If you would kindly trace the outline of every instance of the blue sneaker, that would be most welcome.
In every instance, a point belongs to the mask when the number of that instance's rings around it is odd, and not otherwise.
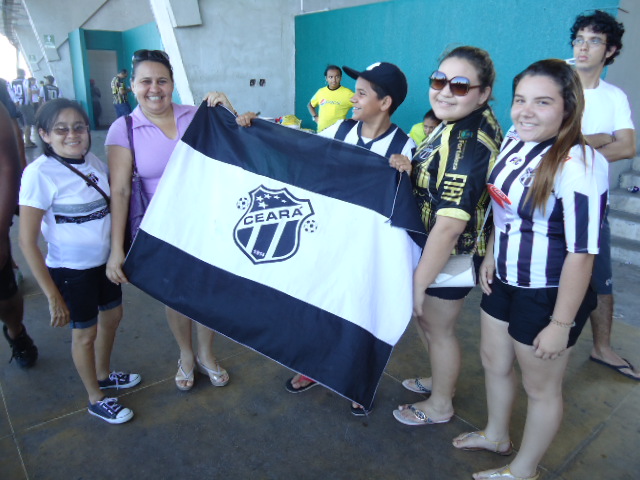
[[[111,424],[118,424],[127,422],[133,418],[133,412],[129,409],[124,407],[118,403],[116,398],[104,398],[104,399],[93,404],[89,404],[88,411],[89,413],[102,419]]]
[[[139,374],[120,372],[112,371],[106,379],[97,381],[101,389],[115,388],[116,389],[124,389],[133,387],[141,382],[141,377]]]

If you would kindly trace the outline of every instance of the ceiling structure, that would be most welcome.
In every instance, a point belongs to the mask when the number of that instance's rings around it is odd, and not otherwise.
[[[17,48],[19,47],[19,43],[18,38],[15,32],[16,27],[25,27],[29,26],[29,19],[27,13],[21,0],[1,0],[0,17],[0,33],[6,36],[12,44]]]

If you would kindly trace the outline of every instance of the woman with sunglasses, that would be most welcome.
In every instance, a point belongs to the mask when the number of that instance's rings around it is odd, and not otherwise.
[[[399,155],[393,156],[389,163],[399,170],[410,172],[416,197],[428,235],[421,258],[414,274],[414,316],[429,352],[432,374],[431,378],[416,378],[405,380],[402,385],[414,392],[432,394],[427,400],[411,405],[402,405],[392,413],[399,422],[409,425],[425,425],[449,422],[454,414],[452,401],[461,363],[459,345],[455,333],[456,322],[471,287],[441,288],[430,287],[452,254],[475,253],[475,262],[478,267],[485,250],[485,230],[482,223],[490,200],[486,191],[487,172],[497,156],[502,135],[498,122],[489,106],[495,74],[493,64],[487,52],[476,47],[464,46],[453,50],[445,56],[437,70],[431,75],[429,95],[431,107],[442,123],[420,147],[411,162],[408,158]]]
[[[465,450],[487,450],[503,455],[512,453],[509,423],[517,386],[513,363],[518,360],[528,401],[526,420],[520,449],[509,466],[473,474],[475,479],[510,479],[533,480],[539,478],[538,465],[557,432],[563,413],[562,383],[570,352],[596,303],[596,293],[589,288],[594,255],[598,253],[600,229],[607,198],[608,182],[607,162],[602,155],[586,145],[581,130],[584,101],[582,88],[576,72],[563,61],[554,59],[535,62],[514,79],[511,115],[514,126],[507,134],[499,158],[489,176],[488,184],[494,210],[494,230],[488,243],[487,255],[480,269],[480,283],[484,293],[481,305],[481,350],[487,392],[488,422],[484,430],[461,435],[454,440],[454,447]]]
[[[61,327],[70,323],[72,330],[72,358],[89,397],[89,413],[113,424],[124,423],[133,417],[133,412],[119,404],[116,398],[106,398],[102,390],[109,388],[129,388],[140,383],[140,375],[120,372],[110,372],[110,358],[114,340],[123,313],[121,287],[108,281],[105,275],[106,262],[110,251],[110,227],[108,171],[106,165],[90,152],[89,118],[77,102],[62,98],[48,101],[38,111],[36,123],[39,134],[45,145],[43,155],[27,166],[23,174],[20,193],[20,245],[37,282],[48,299],[52,327]],[[38,246],[38,238],[41,229],[48,246],[46,260]]]
[[[132,80],[131,87],[138,103],[131,115],[134,152],[131,148],[125,117],[119,118],[111,125],[106,138],[110,171],[111,188],[113,193],[111,207],[113,219],[112,228],[112,247],[107,266],[107,275],[112,282],[119,284],[128,282],[122,268],[125,257],[124,244],[130,197],[134,153],[137,170],[141,178],[144,190],[149,200],[153,195],[160,179],[175,147],[191,122],[197,110],[194,106],[176,104],[171,101],[174,88],[173,70],[167,54],[159,50],[139,50],[132,57]],[[219,365],[212,351],[213,331],[166,306],[166,313],[169,325],[180,349],[180,354],[175,382],[178,390],[187,391],[193,387],[195,378],[194,371],[196,367],[209,378],[214,386],[224,386],[230,381],[226,370]],[[221,103],[234,110],[224,94],[213,92],[204,97],[210,107]],[[192,343],[192,329],[194,322],[197,332],[197,346],[195,353]]]

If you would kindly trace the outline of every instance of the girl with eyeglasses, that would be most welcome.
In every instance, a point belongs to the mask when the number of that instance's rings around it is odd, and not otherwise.
[[[511,117],[514,125],[507,134],[498,159],[489,176],[488,187],[492,198],[494,227],[480,271],[480,283],[484,293],[481,305],[481,352],[487,392],[488,422],[483,431],[462,434],[454,440],[454,447],[465,450],[486,450],[507,456],[513,450],[508,428],[517,386],[513,363],[518,360],[528,401],[526,420],[520,449],[510,465],[474,474],[475,479],[511,479],[534,480],[539,478],[538,465],[558,430],[563,413],[562,384],[570,352],[596,303],[596,294],[589,287],[594,257],[598,252],[600,229],[608,194],[608,165],[604,157],[586,144],[581,129],[584,101],[581,84],[575,71],[563,60],[541,60],[531,65],[514,79]]]
[[[456,322],[471,287],[430,288],[452,254],[475,253],[474,261],[477,269],[485,252],[485,240],[488,234],[483,224],[489,201],[486,186],[487,173],[497,156],[502,135],[498,122],[488,103],[491,96],[495,73],[492,61],[487,52],[476,47],[464,46],[455,49],[446,55],[430,79],[429,98],[434,114],[443,121],[419,148],[412,161],[400,155],[393,156],[389,163],[399,170],[409,172],[414,186],[414,191],[428,235],[427,241],[414,276],[414,315],[420,334],[428,349],[432,378],[419,377],[403,380],[403,386],[411,391],[431,395],[428,399],[412,405],[402,405],[392,413],[399,422],[409,425],[425,425],[449,422],[454,415],[453,398],[461,361],[459,345],[455,334]]]
[[[195,115],[197,107],[173,103],[172,96],[174,89],[173,70],[167,54],[159,50],[141,50],[134,53],[132,60],[131,87],[138,103],[131,115],[132,125],[133,149],[131,145],[125,117],[119,118],[111,125],[105,141],[108,152],[111,186],[113,194],[111,208],[113,217],[111,238],[112,248],[107,264],[107,277],[117,285],[129,282],[122,269],[125,256],[124,245],[126,224],[129,211],[134,154],[136,166],[147,198],[151,199],[174,149]],[[175,384],[180,391],[189,391],[194,385],[196,368],[209,377],[213,386],[225,386],[229,380],[228,372],[219,365],[212,351],[213,331],[166,306],[166,313],[169,325],[180,349]],[[223,93],[211,92],[205,98],[209,106],[223,104],[233,111],[233,107]],[[192,330],[194,323],[197,331],[197,347],[192,346]]]
[[[119,403],[116,398],[106,398],[103,389],[114,388],[130,388],[140,383],[140,375],[110,371],[110,359],[116,332],[123,314],[121,288],[108,280],[105,274],[106,264],[110,249],[111,217],[109,207],[109,187],[107,166],[89,151],[91,144],[88,115],[77,102],[62,98],[48,101],[38,111],[36,125],[44,146],[44,154],[27,166],[23,174],[20,192],[20,245],[37,282],[48,300],[52,327],[60,327],[70,324],[72,331],[72,358],[89,397],[88,412],[114,425],[125,422],[133,418],[133,412]],[[46,260],[38,246],[38,240],[40,229],[48,246]]]

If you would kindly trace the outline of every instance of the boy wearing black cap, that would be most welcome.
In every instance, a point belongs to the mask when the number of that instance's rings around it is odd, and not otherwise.
[[[416,144],[404,131],[391,122],[391,115],[402,103],[407,96],[408,87],[405,75],[395,64],[379,62],[371,65],[361,73],[343,65],[343,70],[356,81],[355,93],[351,100],[353,107],[352,119],[339,121],[318,133],[321,136],[340,140],[363,147],[389,159],[395,154],[401,154],[412,159]],[[301,374],[297,374],[286,382],[285,387],[290,393],[300,393],[317,385],[315,381]],[[247,128],[257,115],[251,111],[237,117],[237,123]],[[355,416],[363,416],[370,413],[352,402],[351,411]]]
[[[356,81],[355,95],[350,99],[353,105],[352,118],[338,122],[318,133],[319,135],[340,140],[363,147],[387,158],[399,153],[412,159],[416,144],[403,130],[391,122],[391,115],[402,103],[406,97],[408,89],[406,77],[396,65],[380,61],[371,65],[361,73],[343,65],[343,70]],[[297,374],[287,381],[285,387],[290,393],[299,393],[316,385],[315,381],[301,374]],[[363,416],[369,413],[360,406],[352,403],[351,412],[357,416]]]
[[[406,97],[408,89],[407,81],[405,75],[396,65],[385,62],[379,62],[371,65],[365,70],[359,72],[343,65],[343,70],[352,78],[356,79],[355,93],[351,100],[353,107],[352,119],[337,122],[319,133],[323,136],[340,140],[366,148],[387,158],[394,154],[401,154],[411,158],[416,145],[414,141],[401,129],[391,122],[391,115],[402,103]]]

